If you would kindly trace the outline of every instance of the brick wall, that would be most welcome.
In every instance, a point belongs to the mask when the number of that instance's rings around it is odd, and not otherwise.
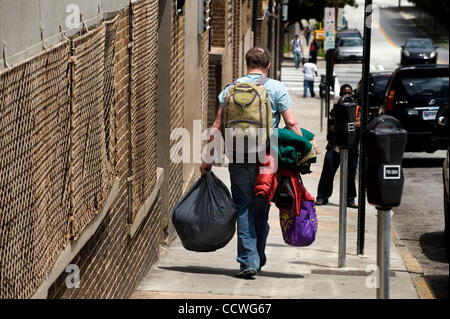
[[[212,0],[210,5],[211,11],[211,17],[212,37],[212,41],[211,45],[219,47],[225,47],[226,43],[226,28],[227,18],[225,14],[227,7],[227,0]]]
[[[233,34],[232,47],[233,51],[232,70],[232,75],[233,79],[239,78],[241,74],[240,55],[240,50],[242,43],[241,44],[242,27],[241,18],[244,14],[243,9],[241,5],[241,0],[234,0],[233,3],[233,21],[234,19],[233,28]],[[244,6],[245,8],[245,3]]]
[[[262,47],[266,47],[266,49],[268,45],[267,41],[268,37],[267,16],[266,16],[265,20],[261,21],[262,20],[258,20],[257,23],[256,45]],[[268,5],[268,1],[266,0],[262,0],[257,2],[258,3],[257,8],[257,17],[260,18],[264,16],[264,13]]]

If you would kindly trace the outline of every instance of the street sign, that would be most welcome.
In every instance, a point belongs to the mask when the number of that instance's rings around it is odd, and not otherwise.
[[[282,3],[282,20],[283,22],[287,22],[288,20],[288,2],[290,1],[286,0],[283,0]]]
[[[314,33],[315,39],[321,41],[323,41],[325,38],[325,32],[322,30],[315,30]]]
[[[327,31],[325,32],[324,47],[324,51],[326,51],[330,49],[334,49],[335,47],[335,34],[334,30],[332,31]]]
[[[326,31],[335,31],[335,9],[330,7],[326,7],[325,9],[324,22],[325,22],[324,29]]]
[[[330,7],[326,7],[325,9],[324,20],[325,25],[324,26],[325,33],[324,46],[324,50],[326,51],[330,49],[334,49],[335,47],[335,9]]]

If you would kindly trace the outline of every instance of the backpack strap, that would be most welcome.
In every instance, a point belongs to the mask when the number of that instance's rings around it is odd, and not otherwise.
[[[264,85],[269,79],[268,77],[264,76],[260,78],[259,78],[257,82],[256,83],[260,85]]]

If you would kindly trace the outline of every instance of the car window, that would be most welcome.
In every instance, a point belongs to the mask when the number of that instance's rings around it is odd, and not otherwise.
[[[375,95],[380,98],[382,98],[384,95],[385,91],[389,78],[388,76],[384,76],[382,77],[378,77],[374,78],[374,95]]]
[[[449,89],[449,77],[436,77],[434,78],[407,78],[401,79],[401,82],[406,91],[409,96],[420,95],[428,95],[436,97],[448,97]]]
[[[362,46],[362,40],[358,38],[356,39],[352,39],[354,38],[348,39],[345,38],[341,40],[339,46],[342,47],[349,47]]]
[[[412,49],[415,48],[433,48],[432,43],[430,40],[426,39],[418,39],[416,40],[410,40],[406,42],[405,47],[406,48]]]

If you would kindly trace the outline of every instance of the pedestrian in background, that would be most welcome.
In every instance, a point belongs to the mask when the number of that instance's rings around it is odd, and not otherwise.
[[[314,86],[315,75],[316,76],[318,76],[317,69],[316,65],[312,62],[314,60],[310,57],[308,61],[308,62],[303,65],[304,81],[304,91],[303,98],[306,98],[308,89],[309,89],[311,97],[315,97]]]
[[[310,36],[311,35],[311,31],[309,26],[307,26],[304,33],[305,35],[306,43],[308,46],[309,42]]]
[[[302,42],[300,39],[298,34],[296,34],[294,38],[291,42],[291,48],[293,49],[295,66],[296,69],[299,69],[303,53]]]
[[[317,64],[317,59],[319,47],[319,45],[315,38],[313,38],[313,39],[310,46],[310,56],[313,60],[312,62],[315,64]]]
[[[329,125],[327,137],[328,143],[326,147],[327,151],[325,155],[322,171],[318,187],[318,194],[316,200],[316,204],[318,206],[327,204],[329,198],[332,194],[333,188],[333,181],[338,168],[340,164],[340,151],[335,142],[335,117],[334,106],[329,115]],[[354,208],[359,207],[355,204],[356,192],[355,179],[358,160],[358,133],[357,138],[353,147],[349,149],[348,160],[349,158],[348,166],[347,203],[347,207]],[[340,89],[340,95],[341,97],[345,95],[352,97],[353,93],[352,88],[349,84],[343,84]],[[359,106],[357,106],[355,127],[358,132],[360,129]]]

